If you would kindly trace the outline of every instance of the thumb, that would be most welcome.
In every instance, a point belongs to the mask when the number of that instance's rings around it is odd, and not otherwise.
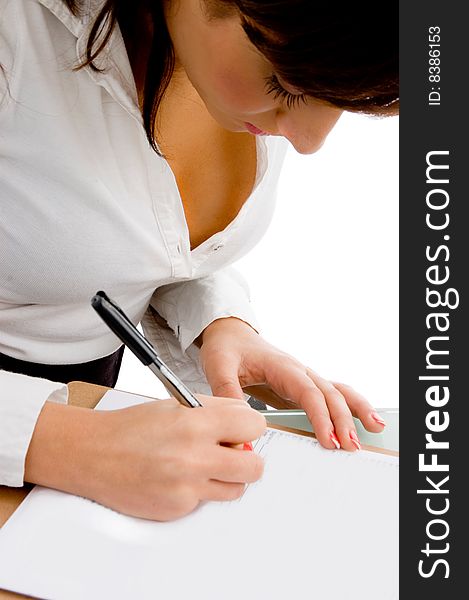
[[[222,352],[213,352],[204,362],[204,369],[207,380],[211,388],[213,395],[218,396],[245,400],[245,397],[240,384],[238,375],[239,367],[239,357]]]

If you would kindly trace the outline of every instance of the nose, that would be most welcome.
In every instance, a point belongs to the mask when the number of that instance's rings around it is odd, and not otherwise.
[[[277,129],[278,133],[288,139],[298,153],[303,154],[312,154],[320,149],[328,135],[335,125],[343,112],[341,109],[313,100],[308,100],[307,104],[288,109],[278,109],[276,121]]]

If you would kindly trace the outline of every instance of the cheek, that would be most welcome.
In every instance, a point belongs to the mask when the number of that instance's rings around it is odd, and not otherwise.
[[[246,114],[253,114],[267,111],[272,109],[272,100],[266,95],[261,81],[257,78],[251,78],[238,70],[224,70],[222,69],[215,73],[212,83],[212,88],[215,102],[221,108],[230,112]]]

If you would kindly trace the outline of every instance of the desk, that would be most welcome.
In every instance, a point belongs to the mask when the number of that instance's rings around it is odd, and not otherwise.
[[[386,434],[369,434],[361,429],[361,425],[357,425],[358,432],[361,440],[365,443],[379,447],[387,447],[393,450],[397,449],[398,431],[398,412],[392,409],[386,409],[385,411],[381,411],[388,425]],[[79,407],[94,408],[108,388],[91,385],[84,385],[80,382],[71,382],[69,386],[69,403]],[[0,527],[4,524],[31,490],[33,486],[27,485],[22,488],[9,488],[0,486]],[[274,418],[269,416],[268,422],[273,425],[277,424],[291,427],[293,423],[292,418],[278,417]],[[311,428],[305,417],[295,417],[294,426],[311,432]],[[0,600],[26,598],[26,596],[0,590]],[[268,400],[268,396],[264,396],[263,400]],[[385,446],[386,442],[390,445]]]

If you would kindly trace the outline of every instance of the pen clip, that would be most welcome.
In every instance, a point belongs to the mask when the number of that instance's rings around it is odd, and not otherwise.
[[[108,297],[104,291],[98,291],[91,300],[91,304],[96,311],[106,324],[120,340],[126,343],[132,351],[143,364],[147,366],[151,363],[155,362],[159,365],[162,363],[158,357],[154,348],[146,338],[141,334],[123,311]]]
[[[103,291],[98,291],[91,300],[92,306],[109,328],[137,357],[144,365],[148,366],[177,400],[184,405],[193,408],[203,406],[192,393],[164,363],[158,356],[156,350],[146,338],[138,331],[136,327],[119,306],[114,303]]]

